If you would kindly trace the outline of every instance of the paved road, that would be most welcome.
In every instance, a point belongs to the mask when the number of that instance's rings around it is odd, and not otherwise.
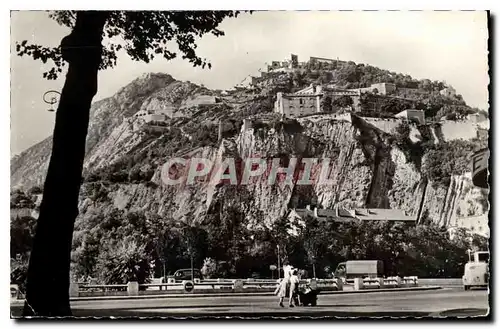
[[[332,295],[319,295],[318,306],[314,307],[308,307],[282,308],[278,306],[277,298],[273,296],[248,296],[181,298],[165,298],[108,300],[76,301],[72,302],[72,308],[75,316],[107,316],[124,317],[128,316],[151,317],[193,317],[214,316],[267,317],[295,316],[299,317],[332,316],[344,317],[361,316],[410,316],[414,317],[446,315],[451,316],[471,316],[486,315],[488,311],[488,291],[482,290],[465,291],[458,289],[445,288],[440,290],[426,291],[352,294]],[[19,315],[20,307],[12,307],[13,315]]]

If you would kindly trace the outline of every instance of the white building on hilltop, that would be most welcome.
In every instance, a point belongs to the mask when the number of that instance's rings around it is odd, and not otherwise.
[[[277,99],[275,103],[274,111],[288,117],[297,117],[321,112],[321,100],[323,95],[321,86],[310,85],[310,86],[294,93],[289,94],[285,94],[281,92],[277,92]]]
[[[381,95],[387,95],[393,93],[396,89],[396,85],[393,83],[374,83],[376,84],[371,84],[371,86],[370,87],[360,88],[358,90],[363,93],[367,92],[374,93]]]

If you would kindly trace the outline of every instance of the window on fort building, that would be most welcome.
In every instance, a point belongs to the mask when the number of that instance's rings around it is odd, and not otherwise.
[[[301,105],[305,102],[304,101],[303,99],[300,99],[299,102]]]

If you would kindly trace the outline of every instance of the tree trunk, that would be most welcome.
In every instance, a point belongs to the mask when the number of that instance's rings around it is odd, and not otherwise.
[[[70,316],[71,312],[69,300],[70,260],[74,223],[78,213],[78,200],[81,181],[91,102],[97,90],[97,75],[102,53],[101,44],[104,25],[108,14],[104,12],[78,12],[75,25],[71,34],[64,38],[61,43],[62,55],[69,65],[56,116],[51,157],[45,182],[43,196],[29,266],[27,282],[26,301],[24,308],[24,316]]]

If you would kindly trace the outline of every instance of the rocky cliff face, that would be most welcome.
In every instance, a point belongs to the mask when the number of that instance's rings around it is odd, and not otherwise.
[[[239,159],[255,156],[271,159],[280,156],[303,158],[307,157],[330,158],[330,173],[331,185],[319,185],[305,186],[278,184],[269,186],[263,179],[247,186],[215,186],[202,182],[186,186],[181,185],[169,186],[164,185],[161,178],[161,167],[157,168],[152,180],[156,184],[132,183],[121,183],[110,186],[107,202],[92,202],[82,193],[81,208],[83,217],[95,208],[115,207],[121,209],[150,211],[161,216],[183,221],[203,222],[219,203],[235,205],[246,214],[248,222],[255,226],[268,225],[291,209],[313,203],[323,208],[332,208],[337,204],[352,207],[394,208],[403,210],[409,215],[420,219],[427,218],[445,226],[452,225],[457,215],[476,215],[486,211],[476,201],[483,196],[473,185],[467,175],[453,177],[449,186],[445,187],[423,180],[415,165],[407,161],[402,151],[391,145],[387,134],[370,125],[360,118],[352,122],[332,120],[327,117],[313,122],[302,120],[303,130],[299,132],[287,132],[284,127],[241,130],[234,138],[222,140],[219,145],[202,147],[192,151],[188,156],[208,159],[214,163],[219,163],[228,157]],[[124,124],[114,130],[101,154],[102,159],[113,159],[129,149],[135,143],[125,141],[140,143],[140,137],[130,130],[130,125]],[[115,132],[123,137],[116,143]]]
[[[201,87],[176,81],[167,75],[148,75],[138,79],[111,98],[95,103],[92,109],[85,169],[89,173],[126,159],[141,170],[147,167],[154,170],[152,178],[145,181],[96,181],[83,183],[80,201],[80,217],[92,216],[97,212],[107,212],[114,208],[146,211],[181,221],[202,222],[212,213],[230,205],[237,208],[246,215],[249,225],[256,227],[268,225],[294,207],[303,207],[307,204],[315,204],[323,208],[331,208],[337,204],[352,207],[397,208],[421,220],[432,220],[442,225],[452,225],[456,216],[483,214],[486,210],[485,195],[474,188],[468,175],[452,177],[449,186],[437,185],[423,178],[417,167],[406,159],[404,153],[391,142],[390,135],[363,119],[354,116],[349,120],[340,120],[328,115],[304,118],[294,122],[286,122],[270,119],[266,124],[247,129],[238,128],[217,142],[205,143],[199,133],[217,133],[217,127],[204,124],[244,117],[245,106],[237,100],[226,101],[227,108],[214,107],[192,111],[189,117],[173,119],[153,133],[131,116],[143,107],[178,107],[186,97],[201,92]],[[288,185],[282,183],[271,185],[262,180],[246,186],[212,185],[200,181],[192,185],[165,186],[161,178],[161,167],[170,157],[181,156],[209,158],[213,163],[220,163],[226,158],[244,159],[250,156],[259,156],[265,158],[330,158],[330,185],[315,184],[310,186]],[[50,153],[51,140],[47,139],[26,151],[11,163],[12,184],[27,187],[42,183]],[[260,114],[247,116],[253,120],[272,109],[259,109]],[[249,99],[248,104],[256,101]],[[148,154],[146,161],[143,154]]]
[[[34,186],[40,186],[43,184],[47,170],[52,147],[52,137],[48,137],[20,154],[20,155],[11,160],[11,188],[28,188]]]

